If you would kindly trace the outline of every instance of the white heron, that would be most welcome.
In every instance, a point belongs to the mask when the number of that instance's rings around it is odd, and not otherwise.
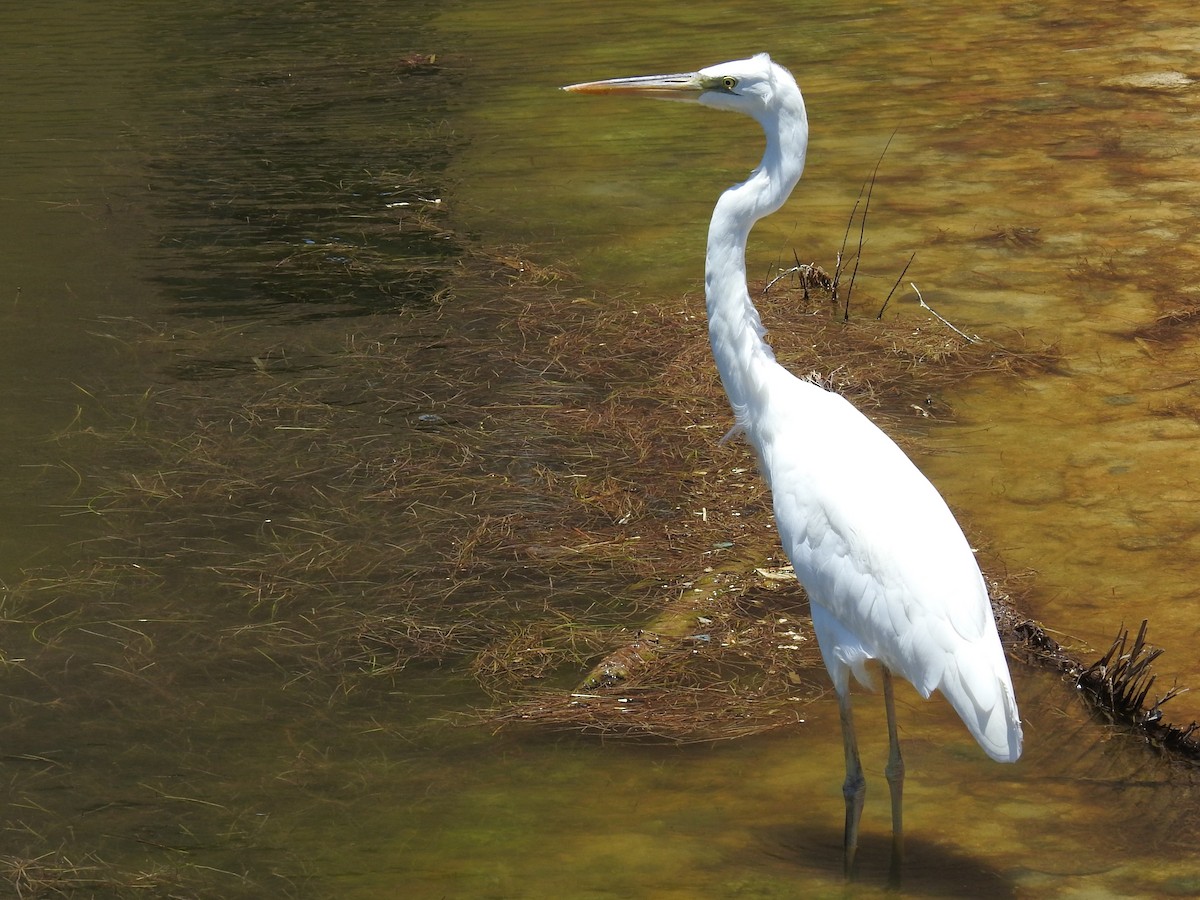
[[[844,868],[847,878],[853,871],[865,786],[851,711],[850,676],[872,688],[866,664],[875,659],[881,668],[889,735],[889,754],[885,772],[890,788],[893,826],[892,877],[898,879],[902,852],[902,793],[904,769],[895,722],[892,673],[905,677],[924,698],[939,689],[986,753],[996,761],[1014,762],[1021,754],[1022,732],[1015,696],[984,580],[968,542],[941,495],[891,439],[843,397],[790,373],[776,361],[746,284],[745,249],[751,226],[783,205],[804,171],[809,126],[802,94],[791,74],[764,53],[689,73],[622,78],[569,85],[564,90],[587,94],[620,94],[690,102],[749,115],[761,125],[767,138],[764,158],[745,181],[726,190],[717,201],[708,232],[705,277],[710,340],[714,358],[736,419],[733,433],[742,433],[753,447],[771,492],[780,541],[809,597],[814,630],[838,699],[846,762]]]

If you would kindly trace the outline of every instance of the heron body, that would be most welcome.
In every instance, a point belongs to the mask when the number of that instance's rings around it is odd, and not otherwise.
[[[740,432],[754,448],[772,496],[777,527],[783,547],[810,599],[813,623],[822,656],[838,695],[846,758],[845,870],[851,873],[865,788],[850,707],[850,675],[871,688],[867,662],[876,659],[882,671],[890,741],[887,775],[892,794],[894,879],[899,877],[903,768],[895,725],[890,675],[901,674],[925,697],[939,689],[986,753],[997,761],[1014,762],[1021,753],[1022,734],[1015,697],[982,575],[968,543],[941,495],[891,439],[843,397],[792,374],[776,361],[747,288],[745,250],[752,225],[784,204],[803,172],[809,128],[803,97],[791,74],[764,54],[683,74],[618,79],[568,86],[573,92],[629,94],[688,101],[749,114],[761,124],[768,143],[761,163],[744,182],[726,190],[717,201],[709,228],[706,261],[706,295],[711,349]]]

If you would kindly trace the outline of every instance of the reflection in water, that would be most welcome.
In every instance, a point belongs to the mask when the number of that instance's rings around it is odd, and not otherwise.
[[[658,109],[609,115],[564,102],[552,87],[603,74],[696,66],[766,49],[798,70],[815,125],[806,183],[790,208],[754,235],[762,272],[777,258],[832,259],[860,184],[898,123],[876,190],[863,284],[882,297],[913,250],[911,277],[937,310],[983,334],[1015,327],[1062,346],[1063,374],[970,387],[924,468],[1011,567],[1039,569],[1034,611],[1050,625],[1103,646],[1119,624],[1148,616],[1168,673],[1197,685],[1189,576],[1196,553],[1190,451],[1198,417],[1189,316],[1168,332],[1146,330],[1159,313],[1195,303],[1195,91],[1120,80],[1144,72],[1188,71],[1195,30],[1174,5],[1142,3],[1082,10],[1061,2],[962,10],[943,3],[804,10],[781,1],[649,8],[620,3],[568,10],[474,2],[436,10],[422,3],[323,8],[269,4],[242,11],[115,4],[74,33],[24,7],[3,12],[7,64],[30,111],[4,163],[7,241],[25,289],[7,319],[8,416],[20,426],[8,471],[46,458],[40,437],[71,421],[76,381],[105,401],[84,411],[84,433],[54,449],[87,474],[115,465],[146,494],[152,558],[133,544],[86,561],[73,590],[38,575],[5,600],[5,847],[0,856],[85,859],[230,896],[788,896],[839,892],[840,754],[833,702],[815,702],[804,726],[718,746],[650,746],[454,726],[446,716],[487,701],[453,657],[378,679],[322,669],[307,647],[387,591],[418,601],[444,573],[410,544],[416,525],[450,545],[474,485],[402,481],[410,459],[469,465],[488,502],[503,502],[512,484],[535,496],[560,445],[518,433],[519,417],[482,429],[472,377],[491,370],[496,391],[520,382],[519,339],[498,347],[470,294],[422,316],[367,318],[345,329],[328,317],[406,304],[410,286],[383,279],[389,256],[414,256],[439,279],[449,265],[436,218],[405,219],[392,190],[436,191],[456,228],[494,244],[534,242],[543,262],[575,256],[596,292],[698,293],[703,230],[714,196],[761,152],[746,124]],[[948,711],[903,692],[914,893],[1187,893],[1196,889],[1194,796],[1185,776],[1089,719],[1063,685],[1017,667],[1028,754],[1014,769],[987,763]],[[618,621],[630,595],[649,590],[613,565],[547,586],[537,565],[511,562],[464,579],[483,613],[566,593]],[[180,535],[169,530],[195,496],[171,494],[172,470],[146,472],[87,429],[145,436],[146,457],[160,463],[182,422],[205,441],[175,446],[175,465],[192,473],[223,457],[193,450],[253,445],[256,485],[241,468],[213,466],[205,503]],[[411,369],[352,391],[345,381],[348,334],[404,346]],[[863,835],[864,892],[877,888],[887,804],[871,804]],[[331,426],[365,410],[338,439],[380,465],[352,473],[329,470]],[[119,321],[103,329],[121,341],[89,339],[99,312],[164,323],[147,351]],[[860,701],[866,767],[883,767],[881,705]],[[300,384],[318,424],[271,419],[271,401]],[[408,79],[408,52],[454,60],[440,78]],[[369,503],[391,503],[387,536],[348,516]],[[375,554],[335,560],[317,553],[326,534]],[[147,420],[140,399],[152,383],[177,411]],[[355,494],[385,476],[422,498]],[[39,201],[78,202],[83,216],[47,219]],[[265,551],[291,548],[290,564],[263,581]],[[457,153],[444,173],[429,165],[435,143]],[[242,418],[205,402],[243,394]],[[260,283],[248,277],[266,259],[282,266]],[[225,326],[194,322],[209,301]],[[61,66],[37,64],[44,47],[58,47]],[[326,70],[343,74],[341,91],[324,93]],[[547,385],[548,404],[580,387]],[[421,425],[421,414],[437,414],[454,429]],[[51,484],[30,506],[62,501]],[[530,441],[547,455],[519,458]]]
[[[197,20],[175,41],[167,38],[160,49],[169,72],[182,64],[197,69],[197,82],[170,88],[187,107],[149,159],[149,182],[161,243],[174,250],[162,279],[173,295],[200,315],[275,313],[290,304],[311,316],[354,315],[427,303],[440,291],[461,250],[438,223],[446,161],[457,140],[443,122],[454,96],[453,85],[433,53],[399,49],[386,31],[363,35],[358,13],[309,14],[296,9],[266,16],[257,11],[210,25]],[[420,8],[394,14],[411,47],[420,48],[422,26]],[[305,54],[303,48],[318,28],[338,54]]]

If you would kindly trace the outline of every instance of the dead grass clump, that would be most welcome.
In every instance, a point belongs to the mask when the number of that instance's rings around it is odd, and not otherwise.
[[[1197,325],[1200,325],[1200,304],[1186,304],[1168,309],[1156,317],[1153,322],[1133,329],[1129,334],[1135,340],[1151,342],[1157,344],[1175,344],[1191,338]]]
[[[847,396],[862,410],[894,425],[946,413],[942,395],[966,379],[982,375],[1019,376],[1047,370],[1054,366],[1057,355],[1053,347],[1028,348],[1020,335],[1014,335],[1014,346],[963,334],[934,313],[883,317],[838,315],[828,302],[811,302],[812,292],[808,286],[782,282],[756,299],[765,323],[771,328],[771,341],[780,360],[798,374],[808,373],[820,383]]]
[[[805,704],[825,691],[819,651],[807,625],[807,609],[802,592],[794,586],[778,590],[733,579],[720,579],[704,588],[687,589],[655,622],[664,631],[639,631],[602,659],[573,691],[535,690],[501,706],[489,718],[504,725],[525,725],[574,730],[593,735],[685,742],[733,739],[803,721]]]
[[[576,670],[583,667],[588,659],[598,653],[610,638],[611,627],[571,622],[541,623],[508,630],[473,657],[470,663],[471,672],[498,703],[509,703],[514,695],[527,690],[530,684],[540,683],[569,669]]]
[[[976,239],[978,243],[1013,248],[1028,248],[1037,246],[1043,242],[1039,227],[1029,226],[1006,225],[992,228],[988,233]]]

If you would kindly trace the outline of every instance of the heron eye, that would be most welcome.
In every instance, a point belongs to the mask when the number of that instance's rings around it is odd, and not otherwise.
[[[733,92],[737,85],[737,79],[731,76],[725,76],[722,80],[722,86],[726,91]]]

